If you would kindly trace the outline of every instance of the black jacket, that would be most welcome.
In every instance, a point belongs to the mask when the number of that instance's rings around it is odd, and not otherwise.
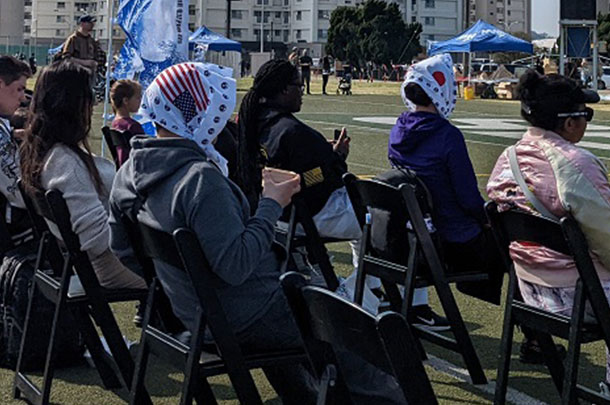
[[[262,148],[268,166],[293,171],[302,175],[301,194],[306,202],[311,215],[317,214],[323,207],[333,191],[343,186],[342,175],[348,170],[344,159],[338,154],[333,151],[333,147],[323,135],[300,121],[292,114],[269,108],[260,113],[258,126]]]

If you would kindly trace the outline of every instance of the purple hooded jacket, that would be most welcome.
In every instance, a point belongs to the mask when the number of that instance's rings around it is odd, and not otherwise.
[[[405,112],[400,115],[390,133],[389,146],[389,159],[394,163],[414,170],[430,190],[434,206],[434,223],[444,241],[455,243],[463,243],[476,237],[481,231],[481,224],[486,222],[484,211],[484,201],[479,192],[475,175],[468,153],[463,135],[460,130],[438,114],[423,112]]]

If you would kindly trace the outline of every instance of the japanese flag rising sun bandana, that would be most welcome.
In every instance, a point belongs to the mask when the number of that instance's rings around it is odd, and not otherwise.
[[[404,90],[407,84],[412,83],[416,83],[422,88],[432,101],[439,114],[447,120],[455,108],[457,93],[457,85],[453,71],[453,62],[449,54],[441,54],[426,59],[409,67],[403,83],[401,87],[401,96],[407,108],[411,111],[415,111],[415,105],[405,97]]]
[[[216,151],[212,143],[222,130],[233,112],[236,102],[236,82],[231,76],[233,70],[210,64],[188,62],[171,66],[160,73],[145,91],[140,108],[140,113],[167,130],[180,136],[194,141],[203,149],[207,157],[220,168],[224,175],[228,175],[227,160]]]

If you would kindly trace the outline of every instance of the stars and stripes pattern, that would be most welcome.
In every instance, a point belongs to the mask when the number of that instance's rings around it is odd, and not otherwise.
[[[190,63],[181,63],[168,68],[158,75],[155,81],[165,98],[177,107],[182,113],[186,123],[190,122],[200,111],[206,110],[210,102],[199,73],[194,64]]]

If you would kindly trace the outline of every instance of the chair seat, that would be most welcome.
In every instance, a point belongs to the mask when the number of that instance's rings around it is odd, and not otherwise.
[[[249,369],[264,367],[268,365],[294,364],[300,361],[306,362],[308,358],[303,349],[289,349],[281,351],[264,352],[253,354],[244,354],[244,359],[246,364]],[[201,353],[200,362],[201,367],[200,372],[205,376],[211,376],[226,373],[226,369],[224,361],[215,353],[205,351]]]
[[[119,302],[133,300],[139,300],[146,299],[148,293],[148,289],[110,289],[101,287],[101,290],[108,302]],[[86,294],[78,276],[74,275],[70,277],[70,283],[67,296],[69,302],[79,302],[87,300]]]

